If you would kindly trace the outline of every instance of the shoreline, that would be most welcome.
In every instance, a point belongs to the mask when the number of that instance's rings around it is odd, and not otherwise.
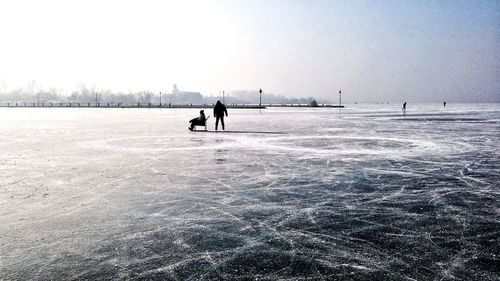
[[[5,108],[151,108],[168,109],[201,108],[213,108],[214,105],[206,104],[188,104],[184,105],[154,104],[143,104],[99,103],[58,102],[56,103],[31,103],[20,102],[16,103],[0,103],[0,107]],[[344,105],[323,105],[313,106],[306,104],[268,104],[264,105],[226,104],[226,108],[237,109],[265,109],[269,107],[283,107],[306,108],[344,108]]]

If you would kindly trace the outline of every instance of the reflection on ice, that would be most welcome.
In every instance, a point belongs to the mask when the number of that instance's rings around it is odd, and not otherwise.
[[[500,108],[496,105],[449,105],[445,111],[437,105],[421,105],[409,109],[403,118],[399,106],[359,106],[343,109],[341,114],[335,109],[270,109],[261,111],[232,110],[226,121],[228,132],[208,133],[186,131],[187,121],[197,110],[95,109],[0,109],[0,148],[2,152],[0,159],[0,279],[145,279],[178,280],[255,278],[292,280],[321,279],[371,280],[376,279],[411,280],[445,279],[494,280],[498,274],[500,222],[498,218],[500,170],[498,140],[500,133]],[[27,116],[35,110],[37,115]]]

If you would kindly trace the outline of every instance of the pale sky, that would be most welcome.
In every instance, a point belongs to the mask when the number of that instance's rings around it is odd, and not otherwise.
[[[343,100],[347,101],[493,101],[500,102],[500,1],[491,0],[451,1],[282,1],[276,0],[180,1],[142,1],[0,0],[0,84],[10,90],[28,85],[34,79],[38,88],[58,87],[70,92],[81,84],[114,91],[170,91],[174,82],[181,90],[198,91],[205,95],[216,95],[219,91],[262,89],[266,92],[293,97],[336,98],[338,89],[343,89]]]

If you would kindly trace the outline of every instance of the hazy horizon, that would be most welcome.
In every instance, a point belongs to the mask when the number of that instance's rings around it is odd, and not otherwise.
[[[165,3],[161,1],[136,2],[130,1],[28,1],[0,2],[0,32],[2,36],[0,47],[0,94],[34,84],[37,90],[55,87],[68,94],[83,84],[102,90],[117,92],[142,91],[169,92],[175,82],[181,90],[201,92],[204,96],[217,96],[220,91],[263,89],[267,93],[294,98],[308,97],[336,101],[338,89],[343,89],[343,102],[442,102],[500,102],[500,1],[287,1],[172,1]]]

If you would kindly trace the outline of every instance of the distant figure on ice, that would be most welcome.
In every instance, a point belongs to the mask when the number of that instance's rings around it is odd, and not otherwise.
[[[201,126],[205,126],[206,118],[205,113],[204,115],[204,110],[200,110],[200,116],[196,118],[194,118],[189,121],[192,124],[187,128],[191,131],[193,131],[194,127],[197,125]]]
[[[446,101],[444,101],[443,105],[444,103],[444,107],[446,107]]]
[[[403,105],[402,110],[404,115],[405,113],[406,115],[406,102],[404,102]]]
[[[225,130],[224,119],[224,113],[226,117],[227,116],[228,116],[226,107],[225,106],[225,105],[220,102],[220,100],[219,99],[214,107],[213,112],[213,113],[216,119],[215,128],[216,132],[218,128],[218,124],[219,120],[221,121],[222,129]]]

